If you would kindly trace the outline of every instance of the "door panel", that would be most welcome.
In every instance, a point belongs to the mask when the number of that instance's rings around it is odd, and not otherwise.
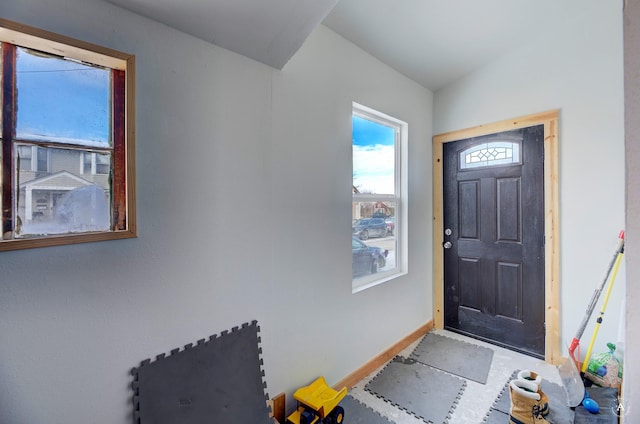
[[[479,200],[480,190],[480,181],[476,180],[472,180],[468,181],[463,181],[459,183],[459,193],[460,203],[466,205],[460,212],[459,221],[459,228],[460,238],[477,240],[479,238],[480,212],[480,204]]]
[[[460,300],[460,305],[472,309],[479,311],[481,310],[483,304],[482,299],[482,292],[478,276],[479,276],[479,260],[476,258],[460,258],[459,263]]]
[[[521,242],[521,219],[520,182],[520,178],[497,179],[497,241],[504,242]]]
[[[445,310],[445,328],[473,336],[538,357],[544,357],[544,223],[543,148],[544,127],[541,125],[448,143],[443,146],[444,198],[444,227],[452,229],[452,235],[444,235],[444,240],[451,243],[450,248],[444,250]]]
[[[522,269],[521,264],[516,263],[498,262],[497,289],[497,304],[498,306],[497,315],[522,321]]]

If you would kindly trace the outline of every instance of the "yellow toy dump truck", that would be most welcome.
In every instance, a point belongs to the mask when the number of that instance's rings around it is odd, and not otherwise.
[[[344,417],[344,409],[338,405],[347,393],[347,388],[345,387],[337,391],[328,386],[323,376],[319,377],[308,386],[303,387],[296,390],[293,396],[298,402],[297,410],[287,417],[286,424],[342,424]]]

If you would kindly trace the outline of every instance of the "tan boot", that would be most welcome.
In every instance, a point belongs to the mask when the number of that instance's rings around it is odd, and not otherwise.
[[[540,407],[540,394],[538,394],[539,387],[534,383],[530,381],[514,379],[509,383],[509,390],[511,402],[509,416],[509,424],[550,424],[543,416]]]
[[[540,375],[532,371],[527,370],[523,370],[518,373],[517,378],[518,380],[529,381],[533,382],[539,387],[537,392],[540,396],[539,407],[543,416],[547,416],[549,412],[549,402],[548,397],[541,389],[542,379]]]

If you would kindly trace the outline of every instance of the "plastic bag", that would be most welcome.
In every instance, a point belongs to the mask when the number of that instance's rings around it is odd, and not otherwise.
[[[616,346],[612,343],[607,343],[608,351],[593,356],[588,365],[585,376],[596,384],[603,387],[615,387],[619,388],[621,384],[623,371],[622,363],[615,355]]]

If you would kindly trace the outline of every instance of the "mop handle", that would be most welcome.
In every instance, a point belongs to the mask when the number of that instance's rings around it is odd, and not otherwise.
[[[608,280],[619,253],[623,252],[624,244],[624,230],[622,230],[619,235],[618,242],[614,253],[609,263],[600,286],[594,292],[584,317],[574,338],[574,340],[580,340],[585,330],[589,320],[594,310],[600,295]]]
[[[582,366],[581,372],[586,372],[592,351],[599,329],[604,317],[605,312],[612,290],[613,286],[623,254],[622,250],[617,256],[617,257],[609,285],[608,285],[599,316],[597,319],[593,334]]]

